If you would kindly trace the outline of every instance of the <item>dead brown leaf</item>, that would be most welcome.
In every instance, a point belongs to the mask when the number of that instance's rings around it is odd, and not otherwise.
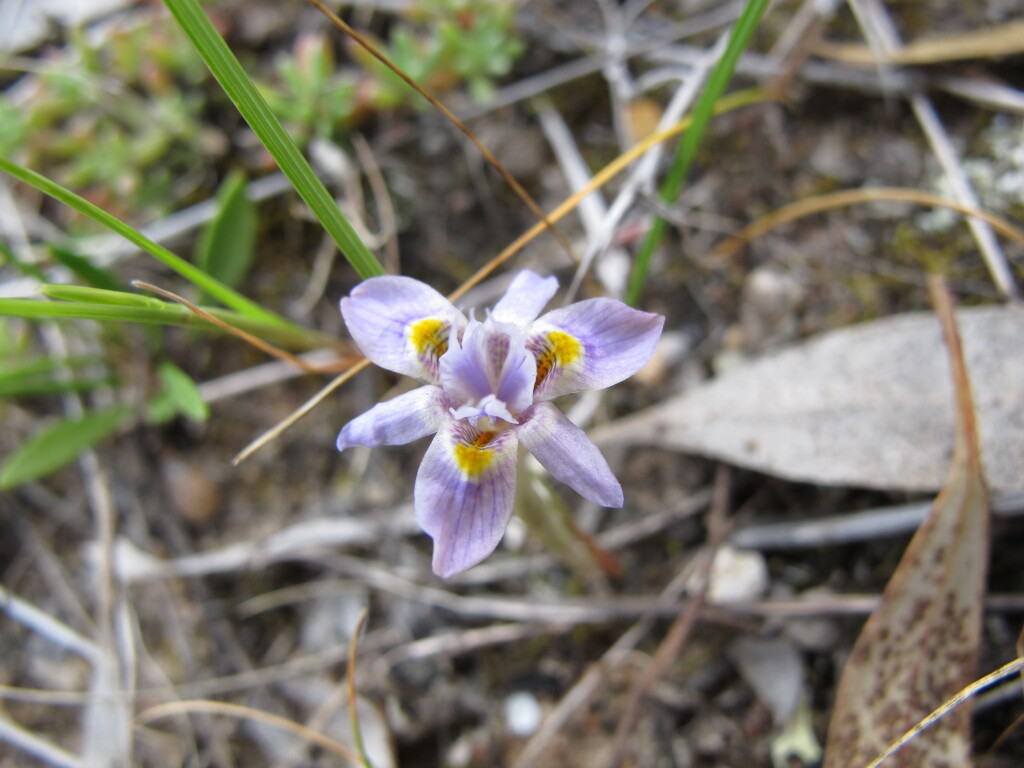
[[[867,764],[895,740],[973,680],[980,637],[989,537],[988,497],[981,466],[981,454],[969,380],[949,294],[942,279],[935,278],[930,286],[949,352],[956,398],[955,448],[947,480],[928,517],[913,538],[885,590],[882,603],[870,617],[856,643],[843,672],[827,740],[824,768],[858,768]],[[889,765],[934,768],[945,766],[960,768],[971,765],[970,712],[964,708],[956,710],[891,757]]]
[[[941,489],[954,448],[953,395],[942,337],[931,313],[913,313],[886,318],[830,332],[737,367],[711,381],[632,416],[591,431],[591,438],[600,444],[645,445],[700,454],[789,479],[820,484],[930,491]],[[1024,489],[1024,364],[1021,357],[1021,341],[1024,337],[1024,309],[1011,305],[959,309],[956,314],[966,351],[966,363],[972,382],[986,478],[993,491],[1010,492]]]

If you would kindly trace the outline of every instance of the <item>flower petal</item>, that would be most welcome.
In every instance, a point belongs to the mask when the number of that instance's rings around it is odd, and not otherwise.
[[[456,338],[440,361],[439,369],[442,386],[457,410],[455,418],[499,417],[513,423],[518,423],[514,415],[528,408],[533,402],[533,385],[536,378],[535,358],[526,348],[523,328],[513,324],[497,321],[493,316],[482,322],[470,320],[460,341]]]
[[[445,298],[432,288],[415,279],[399,276],[382,276],[368,279],[356,286],[348,297],[341,299],[341,312],[350,333],[361,351],[375,364],[392,371],[422,379],[435,384],[439,383],[438,360],[447,350],[450,337],[462,331],[466,322],[465,317]]]
[[[544,277],[530,270],[523,270],[516,275],[503,296],[493,308],[491,316],[502,322],[513,323],[524,328],[536,319],[546,304],[551,300],[558,288],[558,279],[552,276]]]
[[[600,389],[613,385],[631,376],[648,362],[663,328],[664,316],[635,310],[616,300],[608,298],[594,298],[546,313],[531,326],[527,345],[537,359],[537,378],[533,394],[537,400],[547,400],[568,393]]]
[[[568,485],[585,498],[606,507],[621,507],[624,501],[621,487],[600,451],[580,428],[575,425],[550,402],[541,402],[532,407],[523,417],[523,422],[515,430],[521,442],[555,478]]]
[[[437,431],[449,418],[447,404],[439,387],[428,385],[400,395],[388,401],[380,403],[348,423],[341,431],[336,441],[339,450],[354,446],[402,445]]]
[[[464,422],[452,422],[438,433],[427,450],[417,475],[414,494],[414,509],[417,520],[424,531],[434,539],[433,570],[438,576],[447,577],[471,567],[492,553],[501,539],[513,509],[516,473],[517,439],[513,430],[498,433],[480,432]]]

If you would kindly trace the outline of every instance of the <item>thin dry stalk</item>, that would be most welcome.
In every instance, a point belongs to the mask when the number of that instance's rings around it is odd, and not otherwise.
[[[165,717],[199,713],[206,713],[251,720],[286,731],[297,737],[314,744],[346,760],[353,765],[360,765],[359,755],[346,745],[294,721],[257,709],[246,706],[208,700],[187,700],[173,702],[152,707],[138,714],[135,719],[138,727]]]
[[[536,202],[470,129],[460,120],[435,96],[417,83],[376,48],[371,41],[350,26],[319,0],[307,0],[332,23],[399,77],[424,98],[470,140],[481,153],[487,162],[492,165],[517,195],[543,223],[559,242],[573,261],[577,261],[572,248],[565,236],[561,234]]]
[[[1020,657],[964,688],[923,719],[892,744],[882,753],[864,768],[877,768],[912,741],[921,733],[961,706],[983,690],[999,681],[1024,670],[1024,657]]]
[[[269,343],[214,316],[183,297],[170,291],[143,281],[133,280],[131,284],[134,287],[154,293],[184,306],[197,316],[206,321],[239,338],[269,355],[289,363],[300,369],[309,373],[335,373],[339,367],[350,363],[351,358],[340,361],[333,366],[326,368],[313,366],[301,357],[296,356]]]
[[[732,258],[746,244],[777,227],[808,215],[836,208],[857,204],[889,200],[946,208],[984,221],[1008,238],[1024,246],[1024,232],[1005,219],[992,213],[916,189],[889,187],[845,190],[816,196],[795,202],[763,216],[745,227],[741,231],[718,246],[706,257],[709,261]]]

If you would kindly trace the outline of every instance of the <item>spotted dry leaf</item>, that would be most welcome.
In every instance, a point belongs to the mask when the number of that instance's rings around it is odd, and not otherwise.
[[[911,541],[885,591],[882,602],[868,620],[843,671],[827,741],[824,768],[862,768],[938,706],[974,680],[981,625],[989,536],[989,511],[970,387],[950,299],[943,283],[931,287],[949,351],[956,397],[955,446],[949,476],[928,517]],[[886,762],[887,766],[911,768],[963,768],[970,765],[970,709],[960,708],[923,733]]]

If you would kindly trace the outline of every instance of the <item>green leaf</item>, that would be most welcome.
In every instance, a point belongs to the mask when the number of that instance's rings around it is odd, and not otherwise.
[[[205,422],[209,417],[209,408],[193,379],[176,365],[165,361],[158,367],[158,376],[169,399],[176,411],[197,422]]]
[[[61,247],[51,245],[49,249],[51,256],[57,261],[72,271],[75,275],[88,284],[96,288],[116,291],[122,288],[120,281],[108,270],[95,266],[86,258]]]
[[[361,277],[366,278],[386,272],[340,211],[335,201],[281,125],[264,99],[201,8],[198,0],[164,0],[166,4],[228,96],[325,229],[335,241],[342,253]]]
[[[197,244],[195,261],[200,268],[213,277],[232,287],[236,286],[250,269],[254,252],[256,229],[256,208],[246,195],[246,179],[243,173],[233,172],[224,181],[217,195],[219,206],[217,213],[208,223],[201,233]],[[199,303],[209,303],[209,297],[203,296]]]
[[[733,28],[725,51],[713,70],[703,91],[694,109],[691,127],[685,132],[680,142],[672,165],[661,190],[661,200],[667,204],[674,203],[679,196],[681,188],[714,111],[716,103],[724,91],[742,54],[768,5],[768,0],[748,0],[744,9]],[[635,306],[646,281],[652,254],[660,243],[666,224],[663,218],[656,216],[637,253],[629,279],[625,299],[628,304]]]
[[[80,454],[114,432],[131,418],[131,410],[127,407],[117,407],[106,410],[94,412],[73,420],[62,419],[37,434],[8,457],[0,467],[0,489],[9,489],[42,478],[71,462]]]
[[[71,191],[39,174],[0,157],[0,169],[29,185],[67,205],[118,234],[163,263],[212,296],[243,315],[260,320],[266,324],[301,332],[301,327],[265,309],[207,274],[197,267],[156,243],[135,229]]]

